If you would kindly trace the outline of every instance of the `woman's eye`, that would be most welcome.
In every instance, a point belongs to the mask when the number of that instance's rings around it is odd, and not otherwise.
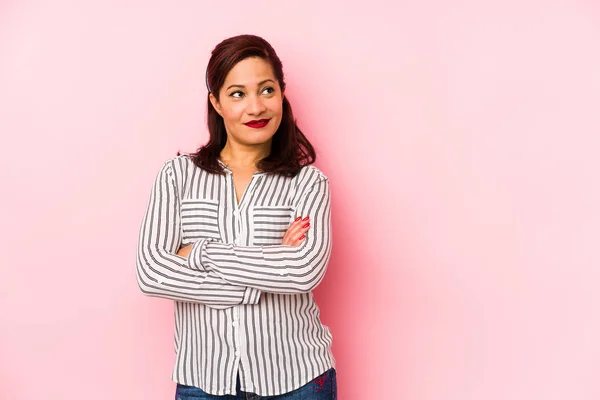
[[[270,87],[267,87],[263,89],[263,93],[267,94],[271,94],[275,91],[274,88]]]
[[[230,94],[230,97],[237,98],[241,98],[243,95],[244,94],[240,91],[235,91]]]

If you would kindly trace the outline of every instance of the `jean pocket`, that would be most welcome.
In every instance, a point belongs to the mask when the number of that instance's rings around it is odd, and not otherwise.
[[[309,390],[311,392],[309,398],[317,400],[335,400],[337,397],[337,387],[336,374],[335,369],[331,368],[321,375],[313,379],[309,384],[305,385],[305,393],[302,394],[308,394]]]
[[[207,400],[214,399],[214,397],[208,394],[199,388],[193,386],[189,386],[180,384],[177,384],[175,396],[175,400]]]

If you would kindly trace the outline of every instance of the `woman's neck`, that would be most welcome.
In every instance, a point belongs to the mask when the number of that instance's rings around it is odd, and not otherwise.
[[[229,167],[248,168],[256,168],[259,161],[267,157],[270,152],[270,142],[268,145],[247,147],[245,146],[233,145],[228,141],[220,153],[220,160]]]

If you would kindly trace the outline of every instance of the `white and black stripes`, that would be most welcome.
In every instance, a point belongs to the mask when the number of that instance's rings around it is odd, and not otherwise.
[[[137,275],[141,290],[146,294],[175,300],[175,340],[176,362],[172,378],[178,383],[195,386],[215,395],[235,394],[238,373],[242,390],[265,396],[273,396],[293,391],[335,365],[331,350],[331,333],[319,320],[319,311],[311,292],[323,278],[331,249],[330,193],[327,178],[314,166],[305,167],[294,179],[266,173],[256,173],[238,205],[231,174],[221,175],[210,174],[196,167],[187,156],[179,156],[165,163],[157,176],[141,228],[137,261]],[[281,238],[296,216],[310,216],[311,227],[303,244],[299,247],[281,246]],[[187,244],[194,244],[188,260],[176,255],[177,249]]]

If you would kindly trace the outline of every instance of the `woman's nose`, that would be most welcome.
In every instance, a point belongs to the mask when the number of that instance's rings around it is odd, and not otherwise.
[[[266,108],[262,100],[259,96],[249,96],[248,99],[247,97],[248,101],[247,113],[253,115],[257,115],[263,112]]]

